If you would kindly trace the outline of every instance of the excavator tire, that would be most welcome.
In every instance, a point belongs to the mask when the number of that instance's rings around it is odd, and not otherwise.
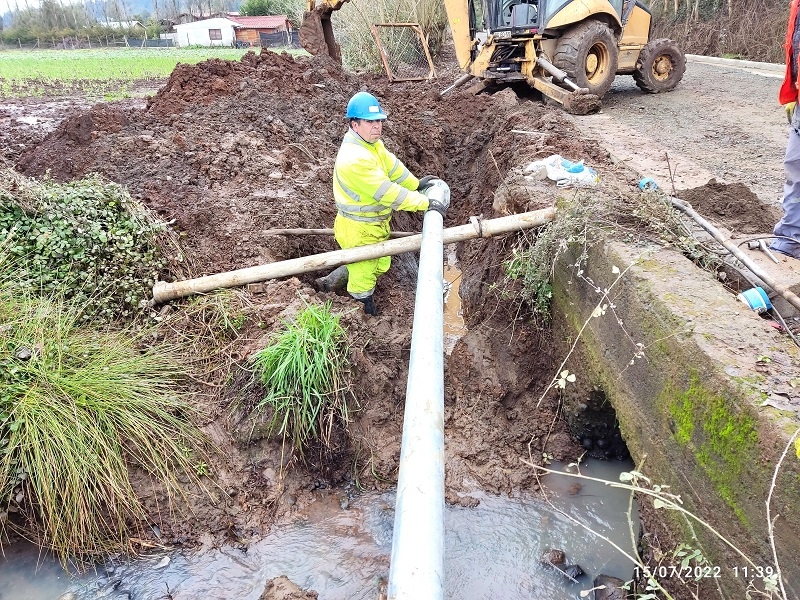
[[[638,87],[646,93],[657,93],[669,91],[675,88],[682,78],[685,71],[686,63],[685,56],[676,43],[669,39],[658,39],[650,42],[641,50],[633,77]]]
[[[618,63],[618,53],[617,42],[611,29],[600,21],[590,20],[579,23],[566,31],[559,40],[553,61],[554,65],[566,72],[572,81],[582,88],[587,88],[589,93],[602,98],[610,88],[615,77]]]

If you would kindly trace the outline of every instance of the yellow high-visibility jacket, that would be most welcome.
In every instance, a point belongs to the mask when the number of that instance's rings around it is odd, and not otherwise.
[[[385,148],[381,139],[370,145],[352,130],[348,129],[336,158],[333,174],[333,191],[338,213],[337,220],[345,219],[365,225],[380,225],[388,231],[387,225],[393,210],[416,211],[427,210],[429,203],[427,197],[416,191],[419,181],[405,166],[401,161]]]

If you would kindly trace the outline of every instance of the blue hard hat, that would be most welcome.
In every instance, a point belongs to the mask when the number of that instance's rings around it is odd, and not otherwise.
[[[350,119],[379,120],[384,120],[388,118],[383,112],[379,103],[376,97],[366,92],[358,92],[349,101],[347,107],[346,118]]]

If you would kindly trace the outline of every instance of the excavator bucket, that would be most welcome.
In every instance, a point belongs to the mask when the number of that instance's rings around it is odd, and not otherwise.
[[[573,91],[569,91],[555,84],[544,77],[540,76],[535,76],[532,81],[532,86],[546,96],[562,105],[567,112],[577,115],[584,115],[598,112],[601,107],[601,100],[599,96],[589,93],[585,88],[578,88]]]
[[[299,39],[302,47],[308,52],[313,55],[326,54],[341,64],[341,50],[335,39],[331,23],[331,14],[333,10],[330,6],[322,5],[313,10],[305,13],[303,23],[299,31]]]
[[[578,115],[584,115],[596,113],[601,109],[601,101],[600,97],[594,94],[584,93],[579,91],[575,91],[564,96],[563,105],[566,111],[571,114]]]

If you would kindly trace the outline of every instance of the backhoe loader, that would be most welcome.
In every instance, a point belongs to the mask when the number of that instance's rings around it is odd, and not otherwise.
[[[670,39],[651,40],[651,14],[646,6],[637,0],[444,0],[459,66],[466,74],[451,87],[479,77],[482,87],[524,82],[576,114],[586,114],[600,109],[600,100],[610,88],[617,73],[632,75],[638,87],[649,94],[672,90],[680,81],[685,70],[685,57],[677,45]],[[340,51],[333,34],[329,16],[349,0],[307,0],[307,13],[300,34],[301,43],[312,54],[327,53],[340,61]]]

